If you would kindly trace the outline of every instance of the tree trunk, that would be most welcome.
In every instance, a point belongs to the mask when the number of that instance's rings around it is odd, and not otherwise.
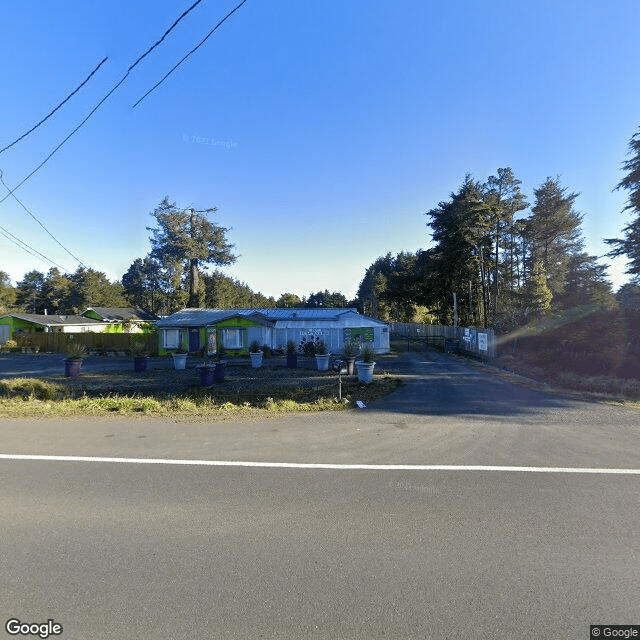
[[[189,286],[189,294],[188,307],[192,308],[196,308],[200,306],[200,303],[198,293],[198,270],[197,265],[198,261],[195,258],[190,261]]]

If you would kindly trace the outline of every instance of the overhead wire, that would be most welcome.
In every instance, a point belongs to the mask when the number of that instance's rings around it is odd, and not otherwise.
[[[0,225],[0,232],[4,237],[24,251],[35,257],[39,256],[48,262],[61,269],[66,273],[70,271],[54,261],[10,232],[7,229]]]
[[[128,69],[124,76],[118,82],[97,104],[81,122],[62,141],[37,167],[12,189],[8,187],[9,191],[4,197],[0,198],[0,204],[2,203],[18,189],[49,161],[49,160],[92,116],[99,108],[120,86],[127,78],[132,70],[154,49],[156,48],[187,14],[191,12],[202,0],[196,0],[188,9],[183,12],[165,32],[162,37],[141,55]]]
[[[53,240],[81,266],[87,266],[76,256],[59,241],[45,226],[18,198],[12,191],[10,194],[16,201],[44,230]],[[9,189],[4,181],[2,171],[0,168],[0,181],[7,190]]]
[[[131,107],[134,108],[148,96],[153,91],[191,55],[206,42],[207,39],[232,15],[243,5],[244,5],[247,0],[243,0],[239,4],[222,19],[200,42],[199,44],[190,51],[172,68],[146,93]]]
[[[8,145],[1,149],[0,150],[0,154],[9,149],[22,140],[40,126],[47,120],[67,102],[84,86],[105,62],[109,58],[105,56],[101,62],[97,66],[81,84],[61,102],[48,114],[34,126]]]

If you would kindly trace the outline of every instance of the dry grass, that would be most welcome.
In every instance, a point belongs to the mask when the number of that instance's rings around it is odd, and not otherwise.
[[[338,401],[338,380],[334,372],[319,372],[310,368],[290,369],[272,364],[260,369],[254,369],[241,365],[228,365],[224,382],[215,384],[210,388],[201,387],[197,370],[192,368],[181,371],[166,369],[151,369],[141,374],[128,371],[94,372],[84,371],[77,380],[60,375],[48,378],[15,378],[0,381],[0,417],[27,417],[132,415],[208,417],[244,413],[261,414],[277,412],[301,412],[339,410],[350,407],[352,398],[368,402],[385,395],[396,389],[400,383],[397,379],[387,375],[376,375],[371,385],[360,385],[356,379],[343,377],[342,396],[347,402]]]

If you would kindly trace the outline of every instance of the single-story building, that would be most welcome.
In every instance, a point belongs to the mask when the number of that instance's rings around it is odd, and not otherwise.
[[[111,333],[138,333],[145,332],[144,325],[148,325],[153,323],[158,320],[157,316],[135,308],[118,308],[96,307],[88,307],[80,316],[90,318],[100,321],[109,323],[110,325],[107,331]]]
[[[288,341],[293,341],[298,351],[302,353],[305,343],[323,341],[330,353],[340,353],[346,343],[358,343],[372,346],[377,353],[387,353],[389,349],[389,326],[384,322],[359,314],[356,309],[346,308],[302,309],[274,308],[243,309],[184,309],[156,322],[159,339],[159,354],[165,354],[175,350],[181,350],[196,354],[206,347],[208,355],[216,353],[220,347],[232,355],[243,355],[248,353],[248,347],[254,340],[273,349],[285,349]]]
[[[103,322],[90,318],[74,315],[33,314],[17,312],[11,312],[0,316],[0,343],[5,342],[16,334],[34,332],[54,332],[73,333],[92,332],[99,333],[105,331],[109,326],[109,322]]]

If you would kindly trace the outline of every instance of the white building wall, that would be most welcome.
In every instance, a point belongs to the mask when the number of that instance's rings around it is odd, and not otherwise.
[[[303,337],[322,339],[331,353],[338,354],[343,351],[345,328],[366,328],[373,329],[374,340],[372,345],[377,353],[387,353],[390,347],[388,329],[387,325],[371,321],[365,318],[350,314],[337,321],[329,321],[325,322],[314,320],[289,320],[277,321],[274,333],[273,348],[285,349],[287,343],[290,339],[298,346],[302,341]]]

